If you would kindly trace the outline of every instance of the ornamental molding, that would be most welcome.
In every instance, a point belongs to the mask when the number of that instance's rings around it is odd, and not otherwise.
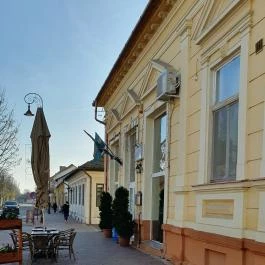
[[[209,34],[212,30],[216,28],[223,19],[232,12],[232,10],[241,3],[245,1],[246,0],[217,0],[219,1],[213,0],[205,0],[202,8],[202,12],[194,33],[193,38],[195,40],[196,44],[201,44],[201,43]]]
[[[149,2],[149,3],[139,21],[133,31],[130,37],[124,47],[121,53],[104,83],[95,100],[97,106],[104,106],[109,99],[117,88],[123,79],[130,69],[132,65],[152,38],[162,23],[166,18],[177,0],[157,1],[153,0]]]

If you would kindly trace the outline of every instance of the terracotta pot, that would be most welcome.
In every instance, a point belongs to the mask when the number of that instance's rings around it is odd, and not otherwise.
[[[112,236],[112,229],[103,229],[104,236],[107,238],[111,238]]]
[[[17,261],[22,260],[20,259],[19,258],[19,253],[17,252],[9,252],[5,253],[0,253],[0,261],[6,263]]]
[[[128,243],[130,243],[130,239],[128,238],[119,237],[119,242],[120,246],[127,247],[131,244]]]
[[[22,220],[20,219],[0,219],[0,228],[3,229],[16,229],[21,227],[22,225]]]

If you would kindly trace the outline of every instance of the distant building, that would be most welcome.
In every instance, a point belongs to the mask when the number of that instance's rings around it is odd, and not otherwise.
[[[60,167],[59,171],[52,176],[49,181],[50,193],[50,201],[52,205],[55,201],[60,208],[65,202],[67,200],[68,194],[67,186],[64,184],[64,180],[67,175],[77,167],[72,164],[68,166],[60,166]]]
[[[77,220],[87,224],[99,224],[99,210],[98,210],[100,199],[101,192],[104,190],[104,167],[102,159],[98,160],[94,159],[80,166],[68,174],[64,179],[68,184],[69,195],[68,199],[70,204],[70,215]]]

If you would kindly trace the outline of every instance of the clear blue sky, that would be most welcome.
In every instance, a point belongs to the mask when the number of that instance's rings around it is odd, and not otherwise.
[[[83,128],[92,134],[96,131],[104,138],[104,127],[94,120],[94,109],[91,105],[139,18],[147,4],[148,0],[46,0],[0,0],[0,30],[1,34],[0,51],[0,87],[5,89],[9,106],[14,109],[16,119],[20,126],[19,133],[20,154],[22,158],[20,166],[14,169],[13,174],[18,183],[21,190],[28,189],[33,190],[35,184],[25,161],[25,156],[30,156],[28,148],[33,119],[23,115],[27,107],[24,101],[24,96],[29,92],[39,93],[43,98],[45,115],[51,133],[50,146],[50,153],[51,175],[58,171],[60,165],[68,165],[72,163],[77,166],[93,158],[93,143],[83,132]],[[36,112],[36,104],[31,109]]]

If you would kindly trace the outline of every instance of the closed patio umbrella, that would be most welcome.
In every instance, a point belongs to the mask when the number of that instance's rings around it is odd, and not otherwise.
[[[48,184],[50,172],[49,155],[49,143],[50,133],[46,121],[43,110],[44,109],[39,107],[37,110],[32,130],[31,135],[32,148],[31,161],[32,170],[35,182],[37,187],[36,198],[36,207],[42,210],[44,215],[44,209],[48,204]],[[44,216],[43,217],[43,226],[44,224]]]

